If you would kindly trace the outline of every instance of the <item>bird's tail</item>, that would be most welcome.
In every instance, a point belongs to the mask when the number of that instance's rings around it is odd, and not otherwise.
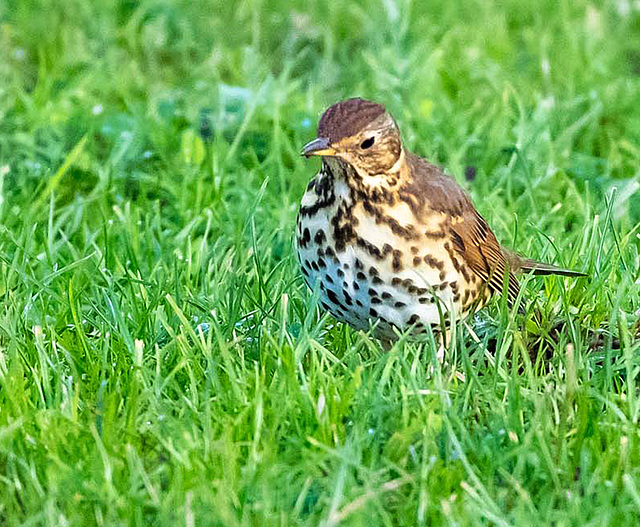
[[[560,267],[531,259],[525,258],[510,250],[503,248],[502,250],[505,258],[514,272],[530,273],[534,275],[553,275],[551,274],[573,277],[580,277],[589,276],[585,273]]]
[[[583,277],[588,275],[586,273],[564,268],[530,259],[521,259],[518,266],[523,273],[530,273],[534,275],[550,275],[552,274],[573,277]]]

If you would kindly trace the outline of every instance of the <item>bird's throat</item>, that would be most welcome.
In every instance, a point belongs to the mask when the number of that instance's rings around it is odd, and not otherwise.
[[[345,160],[335,157],[322,159],[322,172],[331,179],[332,185],[346,184],[351,198],[357,201],[361,201],[390,204],[395,201],[405,175],[410,170],[403,151],[391,170],[386,171],[368,171],[360,167],[353,165]]]

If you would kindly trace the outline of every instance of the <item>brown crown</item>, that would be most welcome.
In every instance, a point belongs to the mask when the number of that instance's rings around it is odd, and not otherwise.
[[[376,103],[359,98],[351,98],[337,103],[328,108],[324,113],[320,119],[318,127],[318,137],[327,138],[332,143],[353,135],[362,129],[372,121],[387,111],[384,105]]]

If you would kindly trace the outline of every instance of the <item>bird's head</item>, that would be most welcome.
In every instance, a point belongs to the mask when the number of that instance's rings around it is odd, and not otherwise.
[[[343,170],[355,180],[349,182],[363,188],[392,188],[399,182],[399,174],[404,156],[400,133],[394,120],[383,105],[358,98],[337,102],[326,110],[319,121],[317,137],[303,148],[302,153],[305,157],[320,156],[330,165],[349,166],[352,170]]]

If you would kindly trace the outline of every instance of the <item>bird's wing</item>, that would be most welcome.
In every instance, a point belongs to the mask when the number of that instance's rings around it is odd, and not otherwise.
[[[513,269],[491,229],[475,208],[469,196],[455,180],[443,173],[441,169],[410,153],[408,161],[411,172],[411,183],[405,187],[404,191],[415,196],[415,206],[424,207],[444,214],[450,218],[448,224],[455,251],[461,256],[465,264],[489,286],[492,291],[501,294],[503,290],[504,277],[507,272],[507,296],[510,304],[514,303],[519,291],[519,285]]]
[[[514,303],[519,291],[519,284],[495,236],[484,219],[475,209],[469,199],[469,208],[460,215],[452,217],[450,227],[454,248],[468,266],[474,272],[489,286],[491,290],[499,294],[503,292],[505,276],[507,273],[507,297],[510,305]]]

